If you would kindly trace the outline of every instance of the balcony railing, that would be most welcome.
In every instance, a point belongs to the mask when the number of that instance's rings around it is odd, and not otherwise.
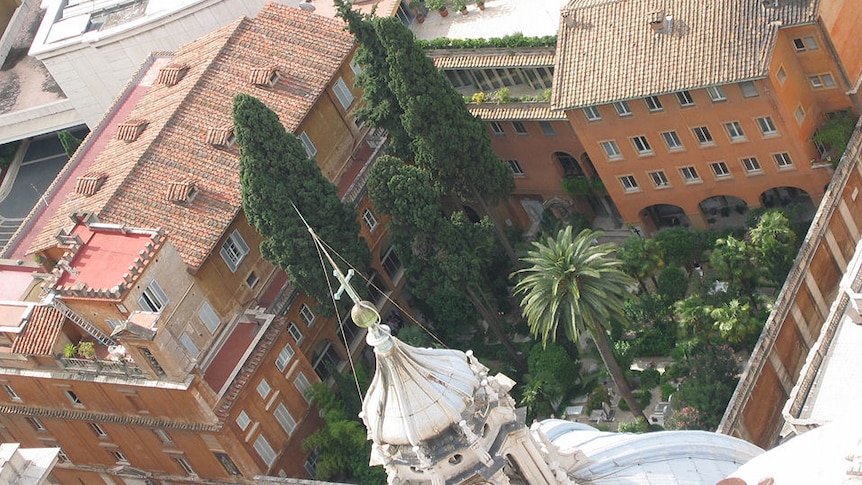
[[[109,375],[122,375],[128,377],[144,377],[143,373],[139,367],[133,363],[123,360],[116,361],[75,358],[58,357],[59,364],[65,369],[89,373]]]

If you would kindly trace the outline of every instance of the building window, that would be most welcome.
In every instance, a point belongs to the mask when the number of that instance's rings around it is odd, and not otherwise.
[[[528,133],[526,128],[524,124],[520,121],[512,121],[512,125],[514,130],[516,134],[521,135],[527,135]]]
[[[725,129],[731,141],[740,141],[745,140],[745,136],[743,131],[739,122],[732,122],[724,123]]]
[[[600,143],[607,157],[612,160],[623,158],[619,148],[614,140],[600,142]]]
[[[46,429],[41,421],[34,417],[28,417],[26,418],[30,425],[38,432],[44,432],[47,430]]]
[[[316,469],[318,458],[318,450],[314,449],[309,456],[304,464],[304,468],[309,475],[313,477],[316,473]]]
[[[655,171],[653,172],[649,172],[648,174],[655,188],[669,187],[669,182],[664,172],[662,171]]]
[[[198,317],[212,335],[220,324],[220,319],[219,317],[206,299],[202,304],[201,308],[198,311]]]
[[[266,399],[270,393],[272,389],[265,378],[261,380],[256,389],[258,393],[262,399]]]
[[[392,247],[390,247],[381,259],[381,265],[392,281],[397,281],[400,277],[402,273],[402,266],[400,260]]]
[[[588,106],[583,108],[583,111],[588,121],[600,121],[602,118],[596,106]]]
[[[295,354],[295,352],[289,344],[285,344],[285,345],[278,355],[275,362],[276,367],[278,368],[280,372],[284,372],[286,368],[287,364],[292,358]]]
[[[367,208],[363,210],[362,217],[364,223],[369,230],[369,231],[373,231],[377,226],[377,222],[376,218],[371,210]]]
[[[197,475],[193,468],[192,468],[190,464],[185,457],[176,456],[172,459],[183,469],[186,474],[191,475]]]
[[[773,158],[779,168],[787,168],[793,166],[792,160],[788,152],[779,153],[773,154]]]
[[[632,112],[627,102],[625,101],[619,101],[612,103],[619,117],[624,117],[631,116]]]
[[[706,89],[708,94],[713,102],[722,102],[727,100],[724,92],[721,86],[708,86]]]
[[[666,132],[662,132],[662,136],[669,150],[677,150],[684,149],[680,139],[678,135],[675,131],[670,131]]]
[[[744,81],[739,84],[740,88],[744,98],[750,98],[759,96],[759,93],[755,84],[753,81]]]
[[[355,98],[354,96],[343,79],[340,76],[333,86],[333,91],[343,108],[346,110],[350,107],[353,102]]]
[[[305,325],[309,328],[313,327],[314,323],[315,323],[316,317],[312,310],[305,304],[301,304],[299,312],[301,318]]]
[[[294,431],[297,425],[296,421],[285,406],[281,403],[279,403],[274,413],[277,420],[287,435],[291,435]]]
[[[165,430],[158,428],[154,428],[154,432],[164,445],[172,445],[173,441],[169,434]]]
[[[228,454],[221,452],[214,452],[215,457],[223,467],[228,474],[232,476],[240,476],[242,475],[240,471],[236,465],[229,456]]]
[[[548,121],[539,121],[539,125],[541,129],[543,134],[546,136],[555,136],[556,134],[552,124]]]
[[[795,111],[795,117],[797,122],[801,124],[805,117],[805,112],[801,105],[798,105]]]
[[[331,373],[330,369],[336,369],[341,362],[341,358],[335,347],[327,340],[319,344],[313,354],[312,359],[312,367],[320,379],[324,381],[330,377]]]
[[[71,461],[69,457],[66,452],[62,449],[58,449],[58,461],[61,463],[71,463]]]
[[[663,107],[660,100],[657,96],[649,96],[645,98],[645,102],[650,112],[655,112],[662,111]]]
[[[619,180],[624,189],[625,192],[636,192],[640,190],[636,180],[633,175],[626,175],[624,176],[620,176]]]
[[[303,341],[304,337],[300,329],[295,323],[291,322],[288,328],[288,332],[296,343],[299,344]]]
[[[718,162],[714,162],[709,164],[716,177],[719,178],[730,177],[730,172],[725,162],[722,161]]]
[[[509,159],[511,160],[507,160],[507,164],[508,163],[513,174],[516,175],[520,176],[524,175],[524,172],[519,163],[517,160]]]
[[[145,358],[156,374],[161,377],[165,376],[166,374],[163,368],[155,357],[149,349],[145,347],[139,347],[138,349]]]
[[[787,75],[785,70],[783,66],[781,66],[777,72],[776,75],[778,82],[783,85],[787,78]]]
[[[111,450],[110,453],[117,463],[122,464],[128,464],[129,462],[126,456],[119,450]]]
[[[248,275],[245,281],[247,286],[251,289],[252,289],[256,286],[259,281],[258,277],[254,271],[253,271],[248,274]]]
[[[235,272],[246,255],[248,255],[250,251],[249,247],[242,237],[238,230],[234,230],[225,241],[220,251],[220,255],[232,272]]]
[[[688,166],[680,168],[681,173],[685,182],[688,183],[693,183],[700,182],[700,178],[694,166]]]
[[[294,385],[307,402],[310,402],[311,398],[311,384],[305,375],[301,372],[298,372],[294,380]]]
[[[245,431],[251,423],[251,421],[247,413],[243,409],[238,415],[235,421],[238,426],[241,430]]]
[[[263,435],[259,435],[256,439],[253,446],[261,458],[267,466],[267,467],[271,467],[275,461],[276,457],[276,453],[268,442]]]
[[[166,305],[169,301],[167,296],[156,280],[152,280],[142,294],[138,301],[143,310],[156,313],[160,312]]]
[[[636,149],[639,154],[648,154],[652,153],[651,147],[646,137],[642,135],[631,138],[632,142]]]
[[[180,341],[189,356],[193,359],[197,358],[200,354],[200,350],[194,342],[191,337],[188,333],[183,333],[181,337],[180,336]]]
[[[770,116],[765,117],[756,118],[756,121],[761,132],[764,136],[777,135],[777,130]]]
[[[714,143],[713,137],[706,126],[702,126],[700,127],[696,127],[692,130],[696,138],[701,146],[713,145]]]
[[[72,391],[70,390],[65,390],[64,393],[67,398],[72,405],[76,407],[83,407],[83,404],[79,397]]]
[[[12,401],[17,401],[19,402],[23,400],[20,397],[16,392],[11,385],[2,385],[3,388]]]
[[[305,131],[300,133],[299,138],[302,143],[309,158],[315,157],[317,150],[315,146],[308,135]]]
[[[675,93],[676,96],[679,102],[681,107],[690,107],[695,105],[694,101],[690,91],[684,90],[686,91],[680,91]]]
[[[756,173],[761,172],[761,167],[756,157],[748,157],[740,159],[744,168],[747,173]]]
[[[503,135],[505,134],[504,130],[502,126],[499,122],[495,121],[490,121],[489,124],[493,133],[496,135]]]
[[[98,423],[92,422],[90,424],[91,427],[98,437],[103,438],[109,437],[108,436],[108,435],[105,431]]]
[[[831,88],[836,86],[834,78],[831,74],[826,73],[824,74],[809,76],[809,80],[811,84],[812,88],[816,89]]]
[[[793,43],[794,47],[797,52],[801,52],[813,50],[817,50],[818,48],[817,42],[813,36],[805,36],[800,38],[794,38]]]

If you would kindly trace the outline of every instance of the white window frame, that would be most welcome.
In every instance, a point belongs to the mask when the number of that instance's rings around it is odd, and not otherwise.
[[[687,90],[680,91],[674,92],[681,107],[691,107],[695,105],[691,92]]]
[[[655,188],[660,188],[669,187],[670,185],[669,181],[665,173],[661,170],[653,171],[647,173],[650,178],[652,183]]]
[[[173,439],[170,436],[164,429],[158,428],[154,428],[153,431],[161,441],[163,444],[170,445],[174,443]]]
[[[629,174],[617,177],[626,193],[640,192],[640,188],[634,175]]]
[[[284,405],[283,403],[279,403],[274,412],[274,416],[282,428],[288,436],[292,435],[297,426],[297,422],[289,411]]]
[[[166,294],[156,280],[152,280],[144,290],[138,300],[140,307],[145,311],[156,313],[160,313],[165,308],[169,302],[169,300]]]
[[[308,403],[311,399],[311,395],[310,391],[312,386],[310,382],[303,372],[298,372],[293,381],[294,385],[299,392]]]
[[[740,89],[744,98],[748,98],[759,97],[759,92],[756,85],[753,81],[743,81],[739,83]]]
[[[309,328],[313,327],[316,320],[316,316],[312,310],[304,303],[300,305],[299,313],[300,317],[305,325]]]
[[[316,473],[316,467],[318,463],[319,453],[317,449],[314,449],[309,455],[304,464],[304,469],[310,476],[314,476]]]
[[[513,174],[513,175],[520,176],[526,175],[525,174],[517,159],[510,159],[506,160]]]
[[[288,332],[298,346],[304,339],[304,336],[298,326],[294,322],[290,322],[288,328]]]
[[[663,139],[667,146],[670,151],[674,151],[684,149],[684,147],[679,136],[675,131],[671,130],[671,131],[662,132],[661,134]]]
[[[47,431],[47,430],[44,425],[38,418],[31,416],[27,416],[26,418],[27,420],[34,429],[38,432],[43,432]]]
[[[256,390],[262,399],[266,399],[269,395],[272,390],[272,388],[264,377],[263,377],[256,387]]]
[[[127,464],[129,463],[128,459],[121,450],[117,449],[110,449],[110,454],[115,458],[117,463],[120,464]]]
[[[727,101],[726,95],[720,85],[715,85],[713,86],[707,86],[706,90],[712,102],[722,102]]]
[[[819,49],[816,39],[812,36],[803,36],[803,37],[791,39],[793,44],[796,52],[803,52],[817,50]]]
[[[398,282],[403,275],[403,265],[394,249],[394,247],[390,246],[380,259],[382,268],[389,278],[394,282]],[[391,261],[392,255],[398,263],[394,273],[390,274],[390,270],[388,262]]]
[[[373,232],[376,228],[378,223],[376,218],[371,210],[367,208],[363,209],[362,217],[363,221],[369,231]]]
[[[287,365],[290,361],[295,355],[295,351],[290,344],[285,344],[281,351],[279,353],[275,361],[276,366],[280,372],[284,372],[287,367]]]
[[[834,88],[836,85],[834,78],[830,73],[824,73],[822,74],[814,75],[810,75],[808,78],[811,85],[813,89],[823,89]]]
[[[235,273],[246,256],[250,253],[250,249],[239,231],[236,228],[226,239],[220,250],[220,255],[232,273]]]
[[[299,138],[302,143],[309,158],[313,158],[317,154],[317,150],[315,146],[306,131],[302,131],[299,136]]]
[[[713,173],[716,178],[726,178],[731,177],[731,173],[727,164],[723,161],[717,161],[715,162],[710,162],[709,164],[711,169]]]
[[[493,134],[498,136],[502,136],[505,135],[505,131],[501,124],[497,121],[489,121],[489,125]]]
[[[237,416],[235,422],[242,431],[246,431],[251,423],[252,422],[249,416],[245,410],[241,410]]]
[[[693,183],[698,183],[702,181],[700,175],[694,166],[686,166],[684,167],[680,167],[679,170],[682,176],[684,181],[688,184]]]
[[[706,125],[692,128],[693,133],[700,146],[711,146],[715,144],[714,138]]]
[[[726,132],[729,138],[732,142],[745,141],[746,137],[740,123],[737,121],[731,121],[723,124]]]
[[[778,167],[780,169],[784,169],[788,168],[793,167],[793,162],[788,152],[781,152],[772,154],[773,159]]]
[[[192,359],[196,359],[200,354],[200,350],[194,342],[191,336],[187,332],[183,332],[183,333],[180,337],[180,342],[187,352]]]
[[[633,115],[630,107],[626,101],[617,101],[612,103],[615,110],[619,117],[628,117]]]
[[[206,299],[204,300],[197,313],[198,317],[210,333],[211,335],[217,330],[221,323],[221,319]]]
[[[271,467],[275,462],[277,455],[270,444],[261,433],[255,440],[253,446],[256,451],[267,467]]]
[[[804,109],[801,105],[798,105],[794,113],[795,118],[798,124],[800,124],[804,121],[806,114],[805,110]]]
[[[342,77],[339,77],[333,85],[333,91],[342,107],[346,110],[354,103],[355,97]]]
[[[175,456],[171,456],[187,474],[191,476],[197,476],[197,474],[188,461],[184,456]]]
[[[98,437],[103,438],[107,438],[108,436],[107,432],[102,427],[101,425],[95,422],[90,422],[89,424]]]
[[[603,150],[606,156],[610,160],[617,160],[622,159],[622,154],[618,146],[614,140],[606,140],[599,143]]]
[[[773,121],[770,116],[765,116],[754,119],[756,122],[763,136],[773,136],[778,134],[777,129]]]
[[[22,400],[21,398],[14,389],[11,385],[3,385],[2,387],[12,401],[21,402]]]
[[[663,106],[659,97],[657,96],[648,96],[644,98],[645,104],[650,112],[658,112],[663,111]]]
[[[514,131],[517,135],[524,136],[528,135],[528,131],[522,120],[513,120],[511,122]]]
[[[783,66],[780,66],[778,71],[776,73],[776,77],[779,83],[779,84],[783,85],[787,78],[788,77],[786,71]]]
[[[597,107],[595,106],[587,106],[581,109],[584,113],[587,120],[591,122],[597,121],[601,121],[602,117]]]
[[[645,135],[639,135],[631,138],[632,143],[639,155],[645,155],[652,154],[653,151],[649,142]]]
[[[745,171],[750,174],[762,172],[762,168],[757,158],[753,156],[749,157],[746,157],[739,159]]]

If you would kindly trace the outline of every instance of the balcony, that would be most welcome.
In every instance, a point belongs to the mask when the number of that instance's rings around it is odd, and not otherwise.
[[[59,364],[63,369],[86,373],[90,373],[100,375],[114,375],[134,378],[138,377],[141,378],[145,377],[140,368],[133,362],[126,360],[109,360],[74,358],[69,358],[58,356],[57,359]]]

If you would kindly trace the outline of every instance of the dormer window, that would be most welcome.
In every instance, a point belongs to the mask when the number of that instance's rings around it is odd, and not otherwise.
[[[264,68],[252,68],[250,75],[250,82],[251,84],[263,87],[273,87],[280,77],[277,68],[273,67],[268,67]]]
[[[103,173],[92,174],[91,172],[77,178],[75,192],[84,196],[87,197],[94,195],[102,186],[107,179],[107,175]]]
[[[236,140],[232,126],[224,126],[226,127],[214,128],[209,128],[207,136],[207,143],[216,146],[224,148],[230,148],[234,145]]]
[[[139,119],[137,120],[129,120],[119,125],[116,134],[116,139],[129,142],[134,141],[139,137],[148,125],[148,121]]]
[[[158,84],[169,86],[176,85],[181,80],[189,70],[189,66],[184,64],[171,64],[160,69],[156,82]]]
[[[171,182],[168,187],[168,192],[167,196],[169,201],[182,203],[185,202],[191,202],[197,194],[198,191],[193,181],[189,179],[182,179],[182,180]]]

